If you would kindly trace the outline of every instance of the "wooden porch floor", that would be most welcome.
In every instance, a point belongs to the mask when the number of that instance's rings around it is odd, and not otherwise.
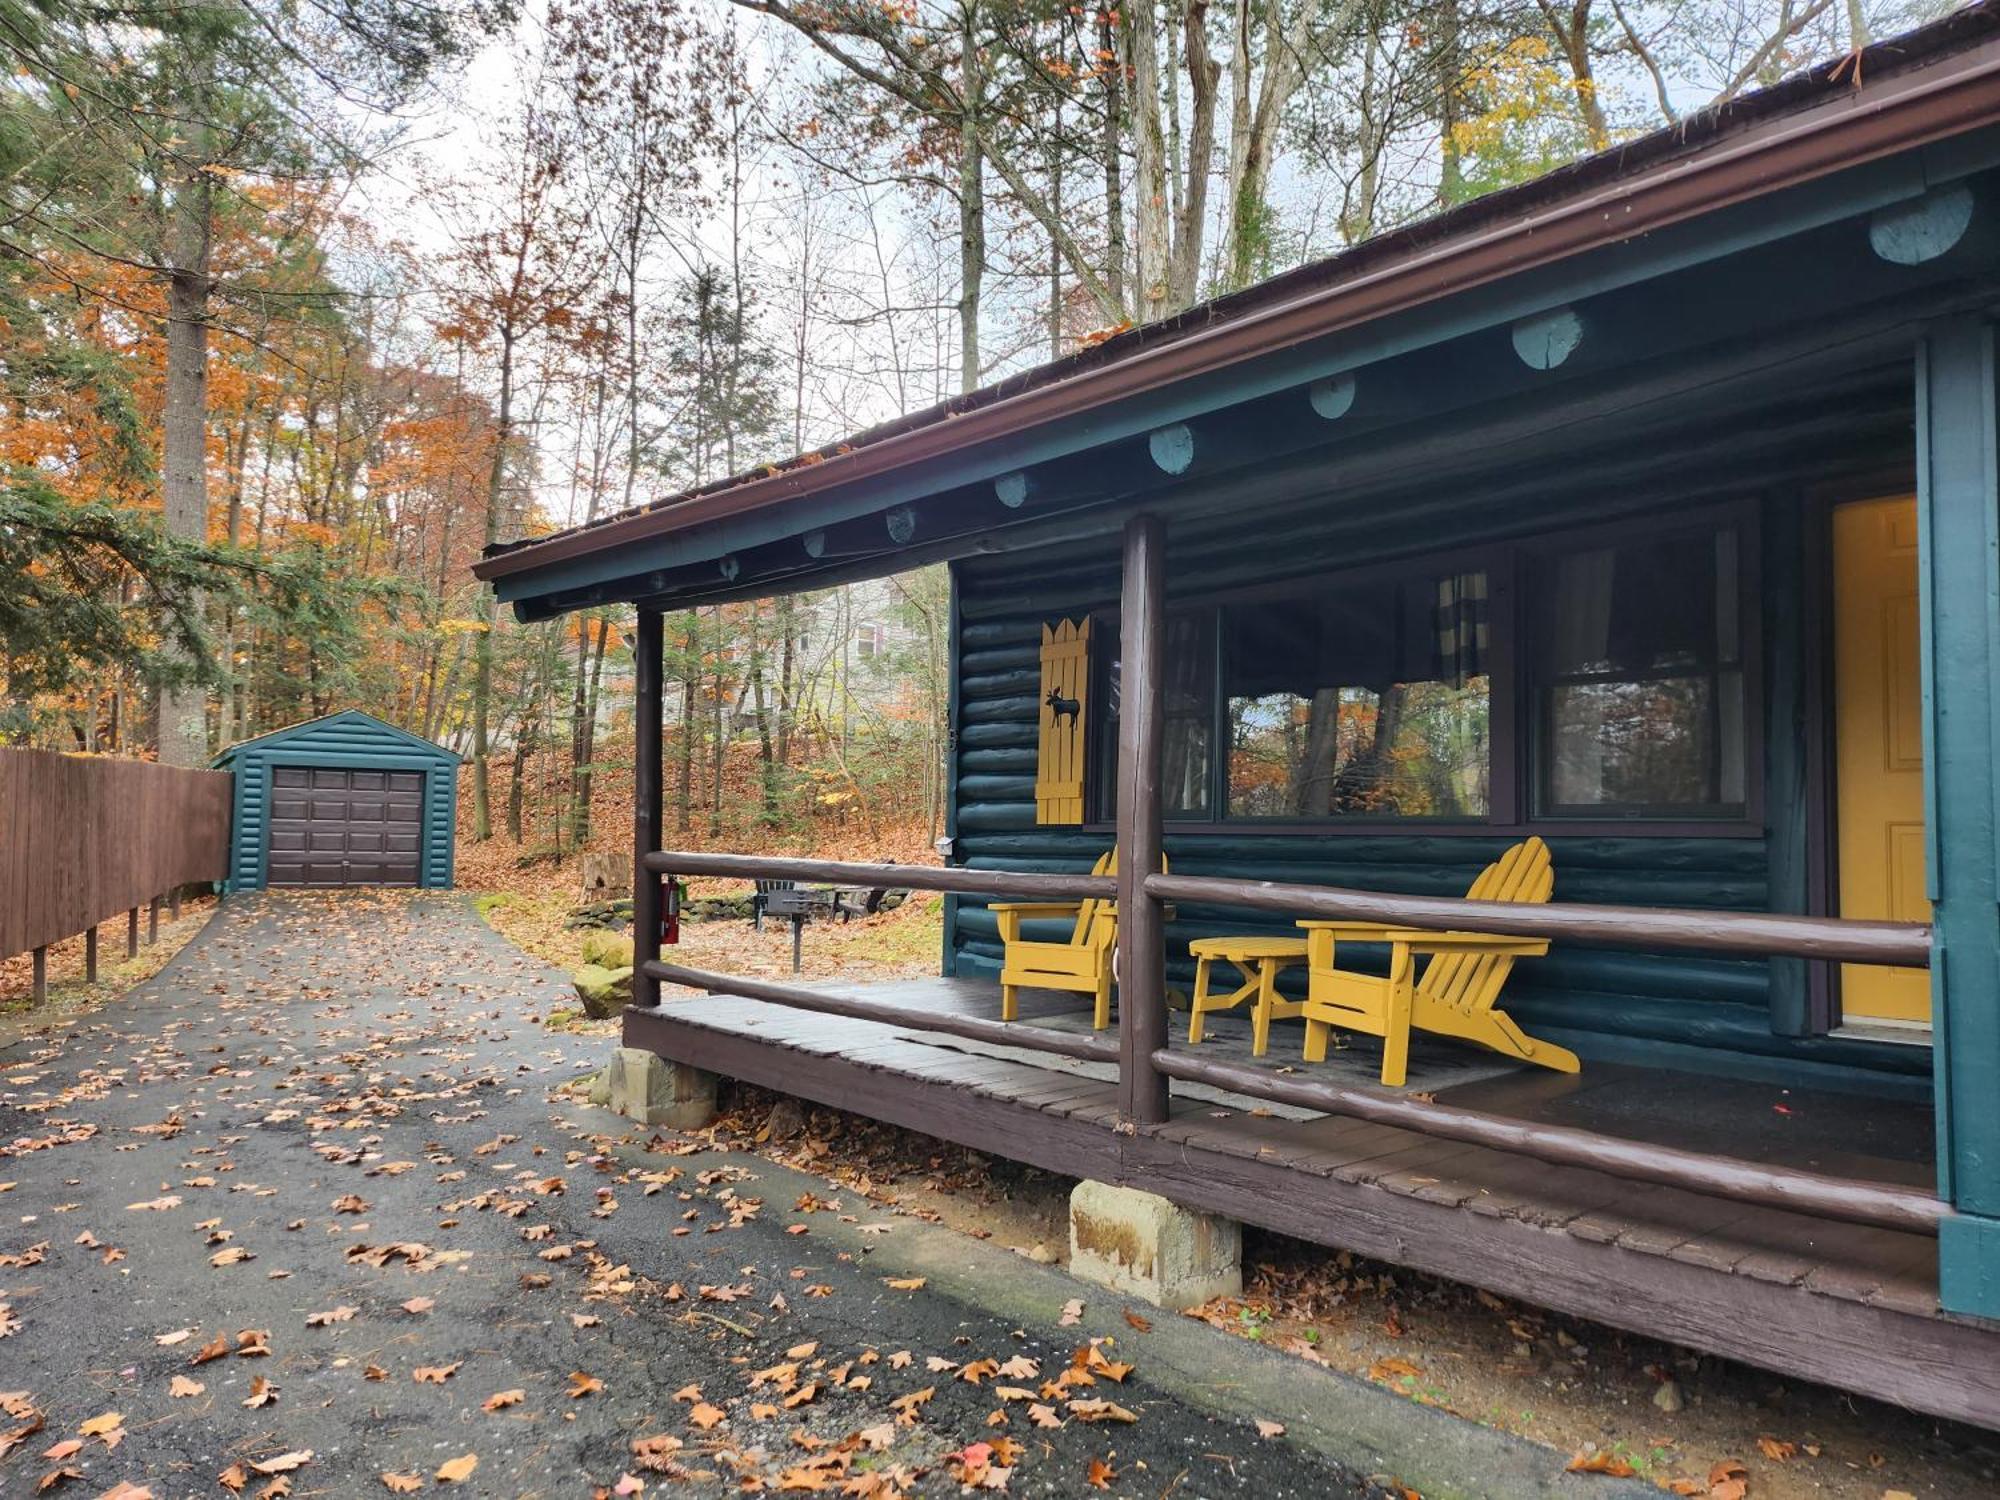
[[[1626,1180],[1354,1120],[1314,1115],[1177,1083],[1169,1122],[1121,1135],[1109,1068],[925,1031],[923,1016],[946,1011],[997,1018],[998,990],[980,981],[935,979],[838,988],[910,1010],[909,1026],[840,1018],[724,996],[686,997],[625,1015],[625,1041],[692,1065],[1068,1174],[1130,1185],[1286,1234],[1485,1287],[1508,1296],[1948,1417],[2000,1428],[2000,1326],[1944,1315],[1937,1304],[1937,1241],[1920,1235],[1849,1225]],[[1440,1044],[1414,1055],[1410,1087],[1479,1108],[1798,1166],[1907,1183],[1929,1181],[1927,1115],[1919,1108],[1587,1063],[1582,1079],[1561,1079]],[[1066,998],[1027,997],[1022,1024],[1088,1028]],[[1248,1061],[1247,1023],[1221,1017],[1203,1053]],[[1298,1068],[1295,1039],[1281,1026],[1266,1065]],[[1360,1049],[1340,1065],[1365,1075],[1370,1060]]]

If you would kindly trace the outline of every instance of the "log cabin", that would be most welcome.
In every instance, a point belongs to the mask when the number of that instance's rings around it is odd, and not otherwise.
[[[625,601],[638,607],[638,976],[626,1045],[954,1140],[1933,1413],[2000,1428],[2000,370],[2000,13],[1984,4],[1653,134],[789,462],[590,525],[491,547],[476,569],[524,621]],[[663,851],[660,826],[661,611],[814,589],[943,561],[952,573],[950,811],[940,870]],[[1381,1041],[1358,1032],[1312,1065],[1287,1019],[1260,1058],[1220,1033],[1192,1046],[1182,1013],[1197,938],[1298,936],[1300,919],[1547,939],[1507,975],[1502,1003],[1517,1028],[1576,1061],[1566,1073],[1417,1031],[1400,1087],[1380,1082]],[[911,884],[951,892],[935,980],[817,989],[683,969],[659,957],[661,882],[678,873]],[[1117,1030],[1099,1036],[1072,995],[1001,1021],[999,900],[1117,902]],[[1529,838],[1550,852],[1553,900],[1528,906],[1462,899],[1486,866]],[[1291,1004],[1307,993],[1298,967],[1276,979]]]

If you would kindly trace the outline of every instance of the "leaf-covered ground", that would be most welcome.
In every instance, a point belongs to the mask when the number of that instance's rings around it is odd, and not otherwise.
[[[923,1227],[755,1157],[622,1128],[559,1089],[603,1058],[604,1042],[543,1029],[562,978],[489,931],[461,897],[380,894],[237,899],[175,962],[125,1003],[0,1053],[0,1492],[95,1496],[456,1494],[514,1496],[744,1492],[957,1493],[966,1485],[1030,1494],[1333,1496],[1383,1493],[1248,1416],[1219,1416],[1149,1380],[1144,1336],[1109,1297],[1026,1321],[987,1313],[892,1264],[895,1239]]]

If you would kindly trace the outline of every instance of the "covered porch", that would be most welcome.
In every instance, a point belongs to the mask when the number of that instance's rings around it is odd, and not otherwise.
[[[620,599],[637,603],[636,981],[628,1046],[961,1142],[1949,1417],[2000,1426],[2000,795],[1992,770],[2000,704],[2000,382],[1991,317],[2000,304],[2000,27],[1983,11],[1870,52],[1861,94],[1823,76],[1747,98],[1725,111],[741,482],[490,554],[481,567],[526,619]],[[953,566],[951,811],[940,869],[666,851],[660,828],[663,610],[825,586],[942,560]],[[1295,935],[1301,920],[1515,944],[1498,1003],[1563,1072],[1413,1029],[1402,1079],[1365,1026],[1313,1063],[1291,1017],[1251,1056],[1239,1009],[1189,1045],[1190,939]],[[951,892],[938,980],[888,989],[814,989],[676,966],[659,941],[667,880],[697,874]],[[1001,1018],[1010,934],[989,902],[1098,903],[1116,1026],[1096,1031],[1083,996],[1023,993],[1018,1017]],[[1492,899],[1479,872],[1528,844],[1547,851],[1554,899]],[[1394,977],[1378,948],[1362,939],[1355,972]],[[1053,911],[1027,938],[1062,940]]]
[[[938,1031],[939,1020],[994,1020],[998,994],[984,981],[938,979],[840,988],[872,1013],[867,1020],[727,993],[677,998],[627,1018],[626,1041],[698,1067],[1058,1171],[1141,1188],[1249,1223],[1929,1412],[1991,1426],[2000,1421],[2000,1364],[1991,1327],[1940,1312],[1935,1237],[1921,1232],[1873,1227],[1540,1159],[1202,1084],[1177,1086],[1165,1121],[1122,1133],[1116,1065]],[[1439,1088],[1435,1105],[1509,1117],[1529,1128],[1585,1130],[1635,1145],[1669,1146],[1928,1191],[1930,1165],[1909,1147],[1923,1136],[1920,1107],[1797,1090],[1782,1094],[1788,1113],[1775,1114],[1772,1089],[1614,1064],[1573,1079],[1513,1068]],[[1079,1036],[1076,1007],[1050,999],[1024,1012],[1021,1027]],[[1249,1062],[1246,1023],[1226,1022],[1217,1052],[1279,1080],[1282,1061]]]

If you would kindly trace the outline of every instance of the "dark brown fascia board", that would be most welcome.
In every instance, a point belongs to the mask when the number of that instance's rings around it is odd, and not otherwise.
[[[2000,41],[1989,40],[1858,89],[1845,86],[1826,102],[1755,123],[1698,151],[1562,199],[1519,217],[1441,240],[1327,288],[1255,308],[1093,369],[800,466],[486,556],[473,566],[476,578],[496,579],[786,503],[1000,439],[1047,421],[1117,402],[1622,241],[2000,121]]]

